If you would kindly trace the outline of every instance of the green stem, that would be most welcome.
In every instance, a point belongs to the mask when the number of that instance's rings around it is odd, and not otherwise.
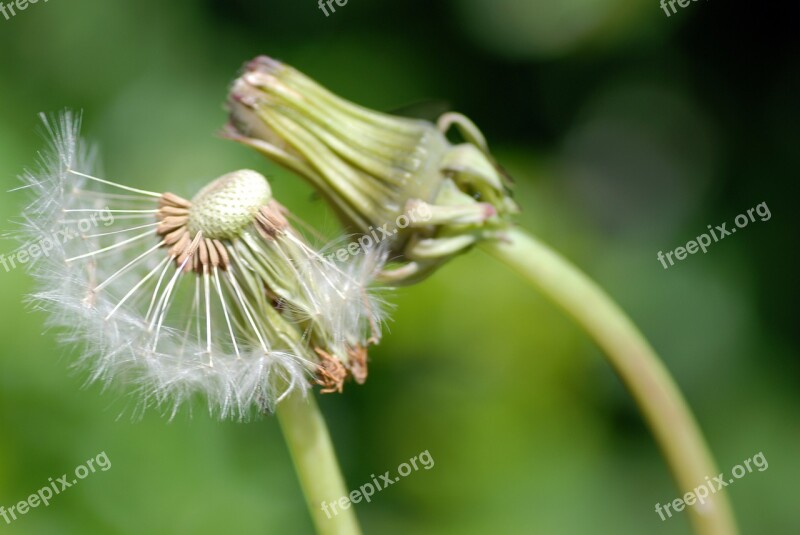
[[[348,494],[326,424],[313,395],[303,396],[300,392],[295,392],[277,405],[276,413],[285,436],[317,534],[322,535],[359,535],[361,532],[352,505],[347,509],[329,507],[329,517],[323,509],[323,502],[329,504]]]
[[[624,382],[638,405],[664,455],[682,494],[690,491],[705,482],[705,476],[713,477],[718,474],[714,462],[698,426],[673,379],[652,348],[625,313],[591,280],[568,261],[547,246],[514,227],[498,241],[485,242],[484,249],[511,267],[561,307],[581,325],[604,351],[611,364]],[[734,535],[738,533],[726,492],[718,492],[709,496],[704,506],[696,505],[687,507],[696,533],[700,535]]]

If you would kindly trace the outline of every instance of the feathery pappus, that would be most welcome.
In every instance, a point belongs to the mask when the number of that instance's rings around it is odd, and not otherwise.
[[[20,238],[27,243],[42,242],[41,253],[29,267],[39,286],[31,301],[49,313],[49,324],[63,330],[66,342],[82,344],[80,363],[92,371],[91,380],[134,383],[146,404],[167,407],[173,416],[183,403],[199,394],[205,397],[211,412],[222,417],[247,418],[253,409],[270,410],[293,390],[306,391],[314,380],[327,392],[340,392],[347,377],[361,384],[367,377],[367,346],[379,342],[386,304],[371,283],[384,264],[386,253],[377,247],[344,263],[333,263],[312,246],[293,225],[294,216],[273,198],[269,182],[256,171],[240,170],[219,177],[189,199],[173,193],[148,191],[94,176],[95,153],[80,137],[80,117],[68,111],[53,119],[42,118],[51,143],[36,166],[19,177],[33,198],[25,210]]]

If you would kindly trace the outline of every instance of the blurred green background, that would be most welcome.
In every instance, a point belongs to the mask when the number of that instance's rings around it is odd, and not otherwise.
[[[305,185],[244,148],[218,138],[227,86],[245,60],[264,52],[294,65],[350,99],[385,111],[428,101],[464,112],[481,125],[499,159],[516,179],[522,224],[560,250],[606,287],[639,324],[673,371],[703,426],[723,471],[762,451],[770,465],[728,488],[744,534],[800,533],[797,505],[800,476],[800,397],[798,393],[796,181],[800,158],[800,59],[795,16],[786,5],[696,1],[668,18],[654,0],[454,0],[352,1],[327,18],[312,0],[281,2],[258,1],[56,0],[36,4],[0,25],[0,187],[8,191],[42,145],[35,114],[67,107],[85,110],[85,135],[101,144],[106,176],[143,188],[169,185],[185,196],[219,174],[248,166],[269,174],[280,200],[311,223],[333,232],[336,222]],[[679,496],[637,409],[596,348],[566,317],[495,261],[476,251],[454,262],[423,284],[394,293],[398,308],[384,342],[373,351],[368,384],[321,399],[351,489],[429,449],[435,468],[415,473],[356,508],[367,534],[689,534],[686,512],[662,523],[653,507]],[[135,400],[85,384],[86,375],[69,372],[71,355],[22,303],[32,281],[20,269],[1,273],[0,346],[0,505],[9,507],[104,450],[113,464],[8,527],[0,518],[0,532],[20,534],[114,534],[311,533],[311,524],[274,418],[246,424],[212,421],[201,405],[170,423],[152,411],[139,422],[128,415]],[[763,201],[773,214],[666,271],[655,258]],[[23,193],[0,194],[0,208],[10,230],[25,201]],[[1,241],[0,254],[14,251],[12,241]]]

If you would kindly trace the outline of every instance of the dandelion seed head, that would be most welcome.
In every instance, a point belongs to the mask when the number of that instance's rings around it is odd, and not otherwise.
[[[199,232],[212,239],[231,239],[239,237],[242,231],[252,223],[261,206],[266,205],[271,198],[271,189],[264,177],[255,171],[242,170],[222,176],[205,187],[192,199],[188,225],[189,232],[193,235]]]
[[[204,396],[212,414],[242,419],[271,409],[293,391],[306,393],[315,381],[326,392],[341,391],[346,378],[361,383],[366,377],[366,348],[378,341],[387,305],[370,284],[385,260],[386,252],[377,248],[343,265],[326,260],[289,222],[287,209],[274,199],[267,180],[255,171],[241,170],[221,176],[189,199],[173,192],[152,192],[100,177],[94,151],[79,137],[80,117],[68,112],[44,121],[50,144],[41,154],[36,167],[20,176],[24,190],[32,194],[19,235],[24,247],[39,243],[42,253],[28,266],[38,285],[30,300],[34,307],[48,313],[48,324],[58,329],[64,342],[81,347],[76,366],[90,370],[89,380],[111,385],[131,384],[143,407],[158,406],[171,416],[199,395]]]

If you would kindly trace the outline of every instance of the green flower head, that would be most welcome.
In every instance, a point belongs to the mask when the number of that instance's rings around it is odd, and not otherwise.
[[[340,98],[295,69],[276,60],[262,56],[248,63],[243,74],[234,82],[229,95],[230,123],[225,132],[226,136],[251,147],[310,182],[332,207],[348,230],[378,236],[374,231],[379,228],[393,256],[402,265],[382,274],[385,280],[398,283],[415,281],[425,277],[448,260],[481,240],[495,239],[518,208],[509,195],[507,178],[490,154],[485,139],[475,125],[462,115],[453,113],[444,114],[436,124],[427,121],[389,115],[365,108]],[[459,143],[450,142],[446,134],[455,126],[464,140]]]

